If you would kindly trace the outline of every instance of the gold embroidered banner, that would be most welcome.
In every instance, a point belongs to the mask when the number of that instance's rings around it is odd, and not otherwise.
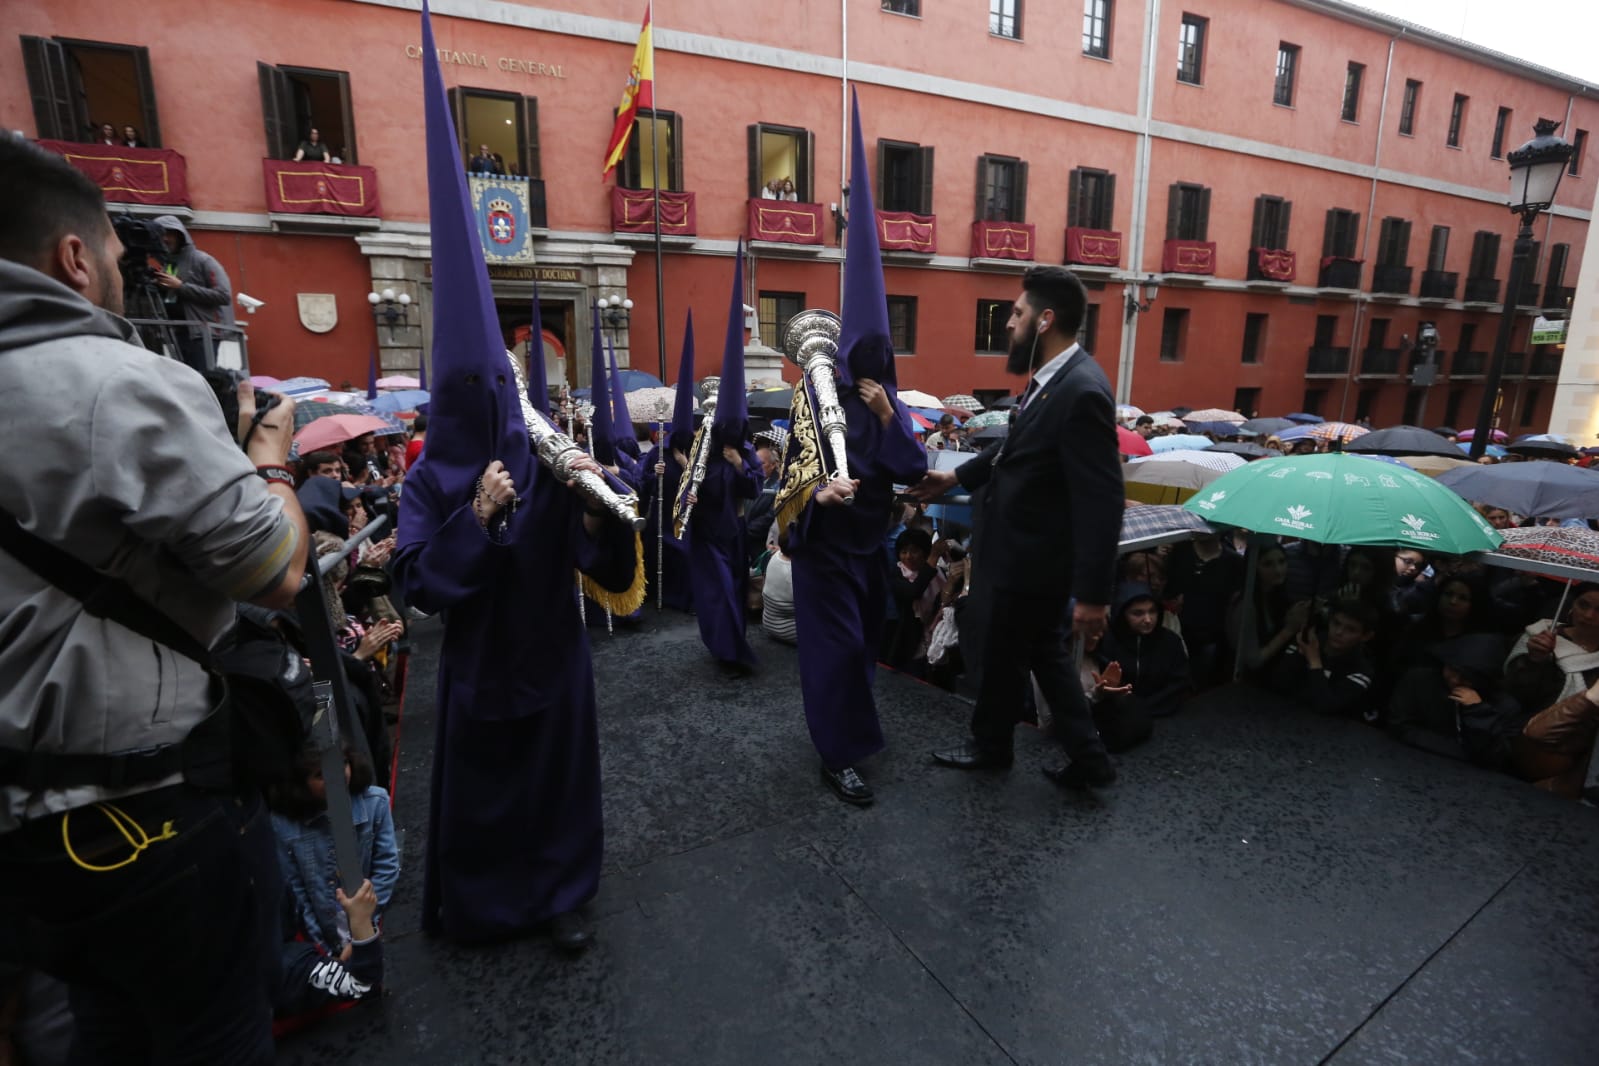
[[[614,187],[612,191],[612,232],[653,233],[655,228],[654,212],[655,194],[653,190],[639,190]],[[663,235],[674,236],[694,236],[697,231],[695,194],[691,192],[671,192],[662,190],[660,194],[660,228]]]
[[[972,225],[971,258],[991,258],[1030,261],[1035,259],[1035,225],[1028,223],[975,220]]]
[[[1067,227],[1066,232],[1066,249],[1065,260],[1067,264],[1106,266],[1120,266],[1122,248],[1122,236],[1119,232],[1099,230],[1082,227]]]
[[[1216,244],[1212,242],[1171,239],[1165,242],[1162,271],[1168,273],[1177,273],[1211,275],[1215,274]]]
[[[189,205],[185,157],[169,149],[127,147],[41,140],[40,146],[60,154],[101,188],[107,201],[158,206]]]
[[[925,216],[912,213],[876,210],[880,247],[884,251],[910,251],[932,255],[936,252],[936,216]]]
[[[369,166],[263,159],[263,167],[268,211],[280,213],[337,215],[346,217],[381,218],[375,169]]]
[[[1280,282],[1293,282],[1296,277],[1296,253],[1291,251],[1256,248],[1250,251],[1255,258],[1256,272],[1263,278]]]
[[[748,235],[750,239],[802,245],[820,245],[824,244],[823,229],[823,206],[818,204],[752,198],[748,203]]]

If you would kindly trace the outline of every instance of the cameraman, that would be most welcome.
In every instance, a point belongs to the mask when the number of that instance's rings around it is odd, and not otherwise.
[[[9,551],[0,551],[0,846],[0,962],[42,970],[68,982],[75,1020],[76,1062],[268,1064],[280,886],[272,829],[258,797],[196,787],[186,776],[199,752],[184,739],[218,704],[209,676],[200,665],[85,608]],[[235,600],[288,608],[301,582],[309,538],[284,465],[293,429],[293,403],[270,407],[242,450],[221,426],[217,397],[198,373],[138,348],[122,311],[121,249],[98,188],[63,159],[19,139],[0,139],[0,396],[7,402],[0,428],[0,518],[20,550],[41,540],[131,587],[201,642],[213,646],[233,622]],[[241,424],[254,416],[254,393],[241,388]]]
[[[182,360],[190,367],[203,372],[214,366],[215,343],[228,335],[211,328],[215,326],[235,326],[230,280],[216,259],[196,247],[183,223],[176,216],[166,215],[152,220],[161,230],[167,254],[154,279],[164,303],[164,317],[175,321],[186,320],[189,326],[175,330]]]

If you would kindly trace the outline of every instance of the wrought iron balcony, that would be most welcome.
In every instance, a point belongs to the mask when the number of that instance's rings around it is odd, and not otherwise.
[[[1454,300],[1458,286],[1458,272],[1427,270],[1421,276],[1419,297],[1424,299]]]
[[[1479,351],[1461,351],[1455,353],[1450,371],[1451,378],[1458,378],[1483,377],[1489,353]]]
[[[1318,277],[1318,286],[1324,288],[1355,289],[1359,288],[1363,260],[1343,257],[1327,257],[1322,260]]]
[[[1495,278],[1472,278],[1468,277],[1465,282],[1464,301],[1471,302],[1494,303],[1498,301],[1500,282]]]
[[[1313,346],[1308,349],[1308,355],[1306,371],[1307,376],[1343,376],[1347,374],[1350,363],[1351,347],[1323,347]]]
[[[1408,266],[1378,264],[1374,268],[1371,287],[1371,292],[1400,295],[1408,295],[1412,284],[1413,270]]]
[[[1563,352],[1558,351],[1533,352],[1530,362],[1529,377],[1540,378],[1558,378],[1560,372]]]
[[[1398,375],[1402,352],[1401,348],[1367,348],[1363,350],[1360,365],[1360,376],[1365,377],[1390,377]]]
[[[1503,374],[1507,377],[1520,377],[1524,375],[1527,367],[1527,352],[1512,352],[1506,354]]]

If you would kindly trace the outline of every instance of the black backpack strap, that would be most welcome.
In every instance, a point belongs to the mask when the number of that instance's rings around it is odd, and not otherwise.
[[[198,663],[215,674],[214,657],[197,639],[141,597],[127,583],[103,574],[59,548],[23,529],[13,516],[0,509],[0,548],[48,583],[80,601],[88,614],[115,622]],[[20,786],[35,791],[80,786],[119,788],[162,779],[186,769],[182,742],[129,751],[98,754],[80,754],[0,749],[0,783]]]

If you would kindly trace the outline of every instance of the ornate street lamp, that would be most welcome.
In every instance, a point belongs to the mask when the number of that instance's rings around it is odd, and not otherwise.
[[[1131,321],[1136,314],[1148,312],[1151,308],[1160,284],[1160,279],[1154,275],[1147,275],[1136,287],[1142,290],[1143,299],[1140,301],[1133,285],[1128,285],[1126,289],[1126,320]]]
[[[1527,263],[1533,248],[1533,220],[1553,204],[1557,190],[1574,150],[1572,145],[1554,135],[1561,123],[1541,118],[1535,123],[1535,138],[1507,154],[1510,171],[1510,210],[1519,216],[1520,224],[1514,245],[1501,319],[1469,455],[1474,462],[1481,459],[1490,440],[1502,374],[1514,322],[1516,302],[1523,286]]]
[[[402,292],[397,295],[393,288],[385,288],[380,292],[369,292],[367,299],[372,307],[375,322],[383,322],[387,324],[392,342],[395,325],[403,319],[408,324],[409,320],[408,315],[411,298],[409,294]]]
[[[601,316],[603,325],[614,333],[627,327],[634,304],[632,300],[618,294],[609,298],[603,297],[596,301],[596,307]]]

